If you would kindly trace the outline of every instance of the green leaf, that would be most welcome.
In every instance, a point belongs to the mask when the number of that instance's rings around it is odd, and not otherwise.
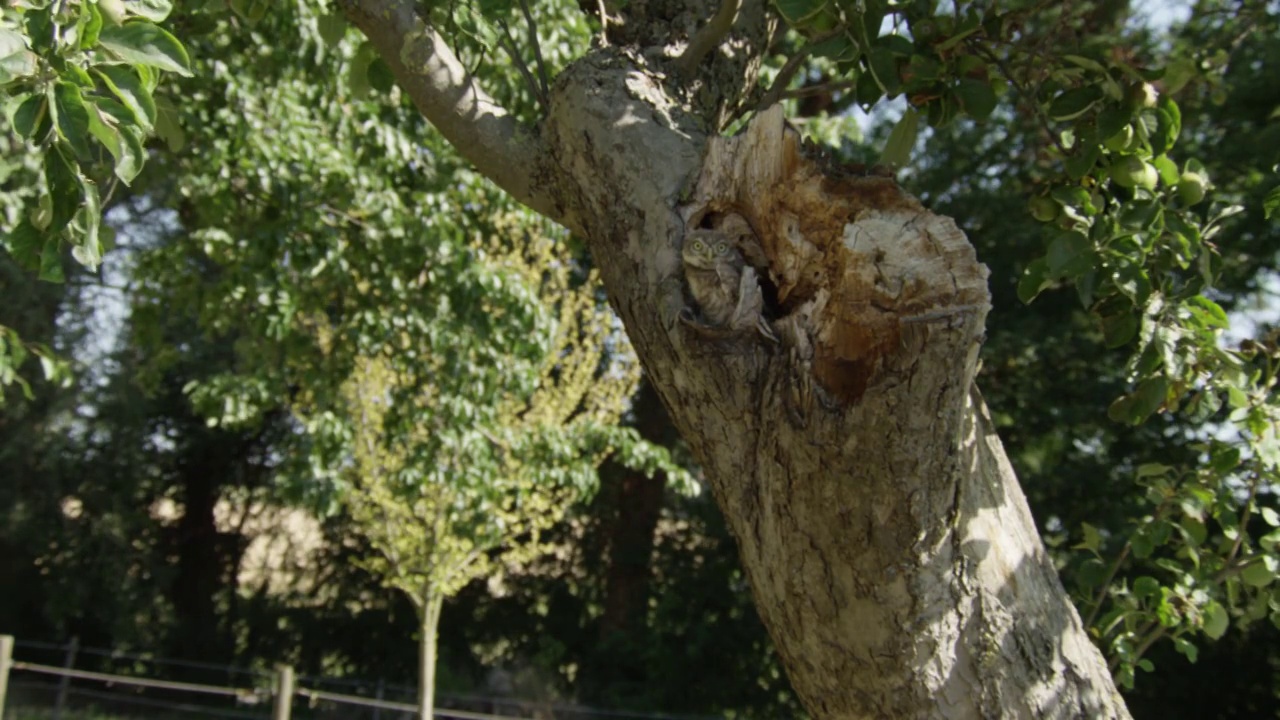
[[[32,140],[40,123],[47,115],[47,96],[43,93],[37,93],[30,96],[18,106],[12,119],[14,129],[25,139]]]
[[[1209,328],[1226,329],[1229,325],[1229,318],[1220,305],[1202,295],[1198,295],[1185,300],[1184,305],[1202,325]]]
[[[822,12],[826,4],[826,0],[774,0],[774,4],[780,15],[791,25],[795,25],[811,18]]]
[[[90,114],[90,133],[108,149],[115,162],[114,171],[117,177],[128,186],[140,171],[144,156],[144,149],[135,127],[131,125],[122,129],[116,126],[119,116],[129,117],[130,113],[123,105],[106,98],[94,98],[94,105]],[[111,104],[113,112],[103,109],[103,104]]]
[[[52,217],[47,231],[51,234],[55,234],[65,227],[78,210],[81,202],[81,184],[76,170],[72,163],[65,158],[56,144],[45,154],[45,176],[51,200]]]
[[[186,134],[180,123],[180,117],[176,109],[166,102],[158,106],[158,116],[155,130],[157,135],[165,142],[171,152],[176,153],[180,152],[186,145]]]
[[[1229,617],[1225,608],[1215,601],[1211,601],[1205,606],[1202,620],[1203,624],[1202,628],[1205,634],[1212,639],[1217,640],[1224,635],[1229,626]]]
[[[11,29],[0,27],[0,85],[4,85],[20,78],[34,76],[38,69],[38,58],[36,54],[27,49],[25,40],[21,34]]]
[[[129,3],[129,10],[133,13],[154,22],[161,22],[167,18],[172,9],[172,3],[167,0],[132,0]]]
[[[1153,155],[1159,156],[1163,154],[1174,145],[1180,133],[1181,125],[1180,111],[1176,103],[1166,94],[1162,94],[1155,110],[1157,119],[1157,129],[1150,139]]]
[[[1102,537],[1097,528],[1088,523],[1082,523],[1082,530],[1083,538],[1081,542],[1073,547],[1077,549],[1086,549],[1096,553],[1100,551],[1102,544]]]
[[[89,114],[78,87],[70,83],[58,81],[53,90],[56,121],[59,135],[68,142],[78,158],[84,163],[92,160],[89,145]]]
[[[1269,220],[1274,215],[1280,211],[1280,185],[1278,185],[1267,192],[1263,202],[1264,212],[1265,218]]]
[[[84,3],[81,7],[81,14],[79,26],[79,49],[86,50],[96,46],[103,24],[103,17],[96,3]]]
[[[1092,143],[1081,143],[1075,152],[1065,158],[1064,165],[1068,175],[1074,180],[1079,180],[1089,173],[1096,165],[1102,151],[1099,145]]]
[[[1264,507],[1259,511],[1265,523],[1272,527],[1280,527],[1280,513],[1269,507]]]
[[[1092,265],[1089,255],[1091,244],[1083,234],[1075,232],[1063,232],[1052,241],[1045,257],[1050,275],[1057,278],[1069,277],[1088,269]]]
[[[1096,85],[1089,85],[1065,91],[1056,97],[1051,103],[1048,111],[1051,118],[1057,121],[1066,121],[1074,119],[1089,111],[1103,96],[1101,88]]]
[[[1145,531],[1140,529],[1132,535],[1129,541],[1134,558],[1143,559],[1149,557],[1154,550],[1155,546],[1154,540]]]
[[[1179,181],[1181,173],[1174,162],[1165,155],[1158,155],[1151,161],[1159,173],[1161,182],[1169,186],[1175,186]]]
[[[911,40],[902,35],[891,33],[877,38],[874,42],[876,46],[883,47],[896,55],[907,57],[915,55],[915,47]]]
[[[192,76],[189,67],[190,61],[181,43],[166,31],[146,21],[133,21],[124,25],[104,28],[99,38],[100,44],[118,57],[128,62],[174,72],[187,77]]]
[[[1115,136],[1123,130],[1131,121],[1133,117],[1132,112],[1127,108],[1117,104],[1111,104],[1098,114],[1097,124],[1099,137],[1105,140]]]
[[[146,132],[152,132],[156,119],[156,107],[152,96],[139,76],[134,70],[126,66],[104,66],[94,68],[104,83],[132,114],[133,120]]]
[[[1161,376],[1144,380],[1133,393],[1124,396],[1114,401],[1108,410],[1108,416],[1114,421],[1137,425],[1144,421],[1164,404],[1167,398],[1168,380]]]
[[[1140,576],[1134,581],[1133,588],[1133,592],[1138,598],[1143,599],[1160,596],[1161,585],[1154,577],[1148,576]]]
[[[370,84],[368,74],[368,69],[377,56],[370,42],[366,41],[361,43],[348,66],[348,72],[347,85],[353,98],[359,100],[367,97],[370,90]]]
[[[43,251],[44,237],[43,233],[32,224],[29,220],[24,218],[7,236],[8,249],[15,261],[23,267],[29,270],[36,270],[39,266],[41,255]]]
[[[1169,466],[1161,463],[1147,463],[1141,465],[1137,468],[1136,475],[1137,478],[1146,478],[1166,475],[1173,469]]]
[[[1198,657],[1198,649],[1195,645],[1183,638],[1176,636],[1173,640],[1175,648],[1178,652],[1186,657],[1189,662],[1194,664]]]
[[[84,195],[84,203],[82,211],[83,222],[85,233],[72,248],[72,255],[79,262],[92,271],[96,271],[101,262],[102,254],[102,249],[99,238],[99,231],[102,210],[97,186],[88,180],[82,180],[82,187]]]
[[[1106,68],[1100,63],[1092,59],[1078,55],[1070,54],[1063,54],[1062,59],[1078,66],[1104,75],[1107,74]]]
[[[329,46],[335,46],[344,38],[347,28],[347,24],[345,18],[341,13],[335,12],[324,15],[318,20],[318,29],[322,40]]]
[[[44,244],[40,260],[39,279],[43,281],[54,283],[61,283],[65,281],[61,260],[60,245],[55,239]]]
[[[841,34],[829,38],[813,46],[810,54],[814,57],[828,58],[838,62],[848,62],[856,60],[860,54],[860,47],[846,34]]]
[[[873,49],[867,56],[868,65],[877,83],[887,97],[892,98],[896,96],[900,89],[900,80],[897,68],[897,57],[890,51],[883,48]]]
[[[891,132],[883,151],[879,162],[884,165],[900,167],[908,164],[917,138],[918,132],[919,117],[914,108],[909,107]]]
[[[1274,558],[1260,558],[1247,564],[1241,572],[1241,578],[1245,584],[1254,587],[1265,587],[1271,584],[1275,578],[1275,568],[1265,561],[1270,559],[1274,565]]]
[[[1030,263],[1019,280],[1017,291],[1019,299],[1025,304],[1029,304],[1041,292],[1052,284],[1047,262],[1043,257]]]
[[[1086,590],[1091,591],[1099,587],[1106,579],[1109,573],[1108,567],[1097,558],[1090,558],[1080,565],[1080,567],[1076,574],[1076,581]]]
[[[1109,315],[1102,319],[1102,341],[1106,343],[1106,347],[1122,347],[1128,344],[1138,332],[1139,325],[1138,318],[1130,312],[1118,315]]]
[[[955,92],[963,109],[976,120],[984,120],[990,116],[997,104],[997,97],[989,81],[970,78],[961,78],[957,83]]]

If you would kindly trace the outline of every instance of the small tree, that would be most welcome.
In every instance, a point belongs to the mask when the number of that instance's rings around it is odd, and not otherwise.
[[[349,456],[344,463],[343,504],[376,553],[365,561],[365,568],[411,599],[419,615],[419,716],[432,718],[437,631],[443,601],[475,578],[490,575],[500,562],[526,562],[542,551],[541,534],[560,519],[572,501],[593,485],[594,470],[615,443],[628,438],[614,427],[638,381],[638,367],[604,304],[594,296],[595,277],[575,282],[572,264],[555,261],[550,239],[532,234],[525,245],[506,251],[490,241],[478,254],[476,280],[498,293],[523,298],[522,304],[504,300],[485,341],[458,352],[432,353],[411,364],[383,355],[360,356],[340,393],[349,424]],[[400,339],[414,347],[429,345],[406,334]],[[584,337],[613,338],[616,342],[580,342]]]

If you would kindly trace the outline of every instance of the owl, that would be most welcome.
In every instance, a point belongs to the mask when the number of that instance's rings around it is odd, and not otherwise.
[[[747,265],[741,252],[724,234],[708,230],[695,230],[686,235],[682,249],[682,256],[686,281],[706,325],[722,330],[741,331],[754,328],[769,340],[777,342],[776,336],[762,315],[763,299],[755,269]]]

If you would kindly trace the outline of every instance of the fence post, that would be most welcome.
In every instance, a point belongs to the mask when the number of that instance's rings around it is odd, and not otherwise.
[[[276,686],[272,720],[290,720],[291,714],[291,704],[294,691],[294,669],[290,666],[281,664],[277,665]]]
[[[385,685],[384,678],[380,677],[376,687],[376,699],[380,701],[384,699]],[[373,720],[381,720],[380,713],[381,708],[375,705],[373,712]]]
[[[71,678],[65,675],[60,680],[53,713],[53,720],[61,720],[67,697]],[[74,667],[75,662],[78,651],[78,636],[73,636],[70,640],[64,660],[64,669],[70,669]]]
[[[12,663],[12,654],[14,643],[14,637],[9,635],[0,635],[0,720],[4,715],[8,678]]]

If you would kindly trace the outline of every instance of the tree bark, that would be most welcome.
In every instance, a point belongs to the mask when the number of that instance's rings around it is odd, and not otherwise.
[[[565,69],[554,85],[548,115],[524,152],[555,161],[541,169],[537,209],[586,236],[608,292],[650,379],[700,464],[735,535],[757,607],[800,697],[814,718],[1128,718],[1099,652],[1092,646],[1048,559],[972,380],[989,302],[985,270],[955,223],[929,213],[888,179],[855,175],[819,159],[775,109],[759,115],[737,138],[711,137],[734,100],[749,93],[763,47],[759,3],[746,2],[733,33],[693,79],[675,80],[669,57],[616,46],[595,50]],[[690,301],[681,276],[680,242],[693,227],[726,228],[732,223],[749,236],[745,254],[763,280],[767,318],[780,343],[774,345],[755,333],[711,336],[680,321]],[[449,127],[430,115],[440,108],[418,102],[451,141]],[[486,158],[457,139],[458,151]],[[377,17],[354,16],[362,29]]]

